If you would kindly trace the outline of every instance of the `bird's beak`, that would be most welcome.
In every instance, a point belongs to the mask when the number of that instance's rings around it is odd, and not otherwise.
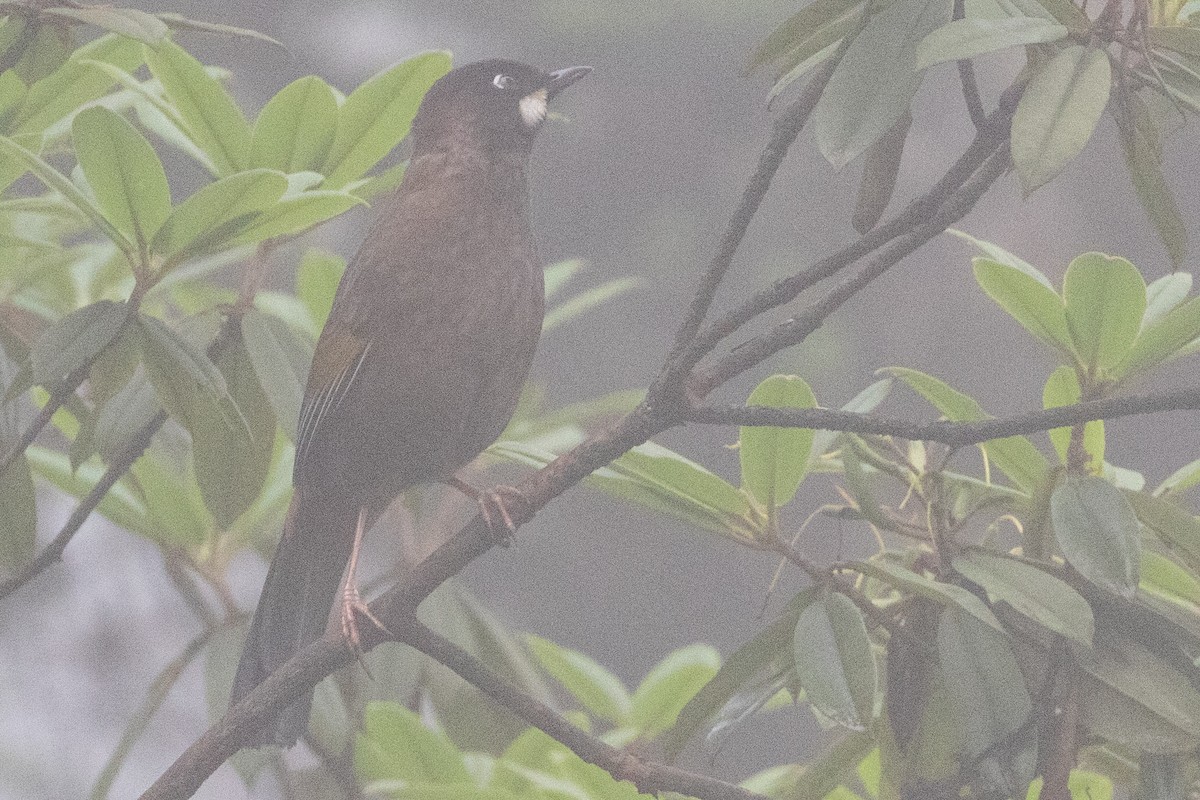
[[[546,87],[547,91],[547,99],[552,98],[564,89],[582,79],[592,71],[592,66],[574,66],[555,71],[550,74],[550,80]]]

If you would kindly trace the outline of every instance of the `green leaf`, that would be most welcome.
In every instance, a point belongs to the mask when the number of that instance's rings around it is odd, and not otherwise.
[[[1125,377],[1144,372],[1184,353],[1184,348],[1200,336],[1200,297],[1196,297],[1174,308],[1164,316],[1149,324],[1139,334],[1122,362],[1112,370],[1114,375]]]
[[[1146,292],[1147,304],[1140,328],[1142,332],[1173,310],[1186,300],[1193,283],[1192,274],[1185,272],[1175,272],[1156,279],[1147,285]]]
[[[1137,588],[1140,547],[1138,520],[1130,503],[1121,491],[1103,479],[1092,476],[1070,474],[1053,492],[1050,503],[1052,520],[1056,539],[1067,561],[1089,580],[1122,596],[1132,598]]]
[[[139,246],[139,252],[146,256],[150,242],[172,210],[170,191],[162,164],[150,143],[123,117],[101,106],[96,106],[84,110],[75,116],[72,128],[72,137],[80,167],[95,195],[97,204],[114,226]]]
[[[366,205],[365,201],[352,194],[338,191],[315,190],[303,192],[291,198],[284,198],[258,215],[230,241],[230,245],[253,244],[279,236],[299,234],[318,224],[341,214],[358,205]]]
[[[60,194],[77,208],[103,232],[129,259],[131,263],[136,263],[136,248],[119,230],[110,223],[99,208],[65,176],[60,173],[37,155],[14,140],[0,135],[0,153],[24,165],[43,183]]]
[[[748,500],[738,489],[700,465],[664,447],[648,442],[629,451],[606,467],[598,470],[589,477],[588,481],[610,493],[690,522],[702,528],[721,534],[744,538],[752,538],[757,535],[757,527],[748,521],[750,510]]]
[[[255,30],[227,25],[189,19],[177,13],[171,12],[160,12],[155,15],[172,29],[227,35],[231,37],[248,38],[259,40],[276,46],[284,50],[288,49],[280,41]]]
[[[830,719],[852,730],[865,730],[873,721],[879,687],[876,663],[862,613],[850,599],[839,593],[833,592],[811,603],[800,613],[794,632],[794,658],[797,675],[811,705]]]
[[[114,65],[127,72],[133,72],[142,62],[142,46],[136,42],[124,37],[109,35],[95,40],[75,50],[66,64],[56,72],[30,86],[10,129],[12,135],[41,133],[58,121],[76,111],[83,105],[104,95],[116,82],[114,78],[88,65],[87,61],[96,61]]]
[[[276,425],[275,416],[260,385],[241,337],[233,336],[219,348],[214,362],[228,388],[229,398],[222,398],[210,393],[203,393],[194,401],[187,423],[191,438],[196,479],[205,503],[219,529],[226,530],[255,502],[263,488],[273,456]],[[239,417],[245,426],[231,426],[228,420]]]
[[[718,671],[687,703],[676,718],[676,722],[664,738],[663,747],[672,761],[690,740],[751,680],[782,658],[790,660],[794,631],[799,614],[816,594],[811,590],[805,590],[793,601],[785,615],[733,652],[724,662]]]
[[[71,19],[99,27],[155,47],[165,41],[169,30],[166,24],[154,15],[132,8],[79,7],[75,8],[43,8],[40,13]]]
[[[164,453],[162,447],[152,446],[151,450],[134,464],[131,472],[154,530],[153,539],[176,547],[202,544],[209,540],[213,527],[213,521],[205,506],[198,487],[190,472],[176,468],[171,457]]]
[[[275,170],[255,169],[226,177],[209,184],[187,198],[169,215],[155,237],[152,248],[175,264],[190,257],[230,246],[230,241],[251,226],[262,212],[273,209],[287,188],[286,176]]]
[[[1200,459],[1197,459],[1181,467],[1174,472],[1160,484],[1153,492],[1154,496],[1170,496],[1181,492],[1200,484]]]
[[[36,495],[31,473],[31,466],[23,453],[0,475],[0,570],[13,574],[24,567],[33,559],[36,546],[37,520]],[[3,445],[6,452],[14,443],[6,440]]]
[[[1086,674],[1079,690],[1084,726],[1095,734],[1134,748],[1160,753],[1191,751],[1200,743],[1200,694],[1187,677],[1169,666],[1141,645],[1125,638],[1116,638],[1091,651],[1075,650],[1076,661]]]
[[[705,644],[694,644],[674,650],[652,668],[634,692],[632,698],[632,724],[644,739],[652,738],[672,727],[676,722],[680,712],[702,687],[715,676],[720,666],[720,656],[714,648]]]
[[[1095,620],[1088,602],[1066,583],[1035,566],[973,548],[952,561],[954,570],[985,590],[993,602],[1000,601],[1006,602],[1018,612],[1057,634],[1086,646],[1091,646]]]
[[[339,188],[360,177],[382,159],[407,135],[424,94],[436,80],[450,70],[451,56],[447,51],[431,51],[419,54],[383,71],[362,84],[347,97],[338,112],[337,131],[323,169],[317,170],[327,176],[325,185],[329,188]]]
[[[1083,364],[1091,372],[1097,370],[1108,371],[1123,361],[1128,354],[1138,333],[1146,307],[1146,285],[1139,271],[1127,260],[1098,253],[1085,253],[1073,259],[1065,274],[1063,292],[1066,308],[1066,318],[1073,342]]]
[[[564,687],[591,714],[616,726],[626,725],[630,721],[631,699],[621,680],[593,659],[581,653],[561,646],[544,638],[529,634],[526,638],[526,645],[544,669]]]
[[[144,364],[159,400],[171,415],[187,426],[201,393],[218,402],[228,397],[228,390],[223,376],[203,350],[160,320],[146,315],[139,315],[138,321],[143,334]]]
[[[923,69],[938,63],[969,58],[1016,46],[1056,41],[1068,36],[1068,28],[1054,21],[1032,17],[1011,17],[1002,19],[968,18],[952,21],[928,34],[918,45],[916,53],[916,69]]]
[[[11,67],[18,77],[27,84],[34,83],[54,74],[66,63],[74,47],[74,37],[69,27],[50,24],[43,24],[39,21],[33,21],[27,30],[33,34],[28,42],[14,49],[15,62]]]
[[[1194,574],[1179,564],[1167,557],[1151,550],[1143,550],[1141,555],[1139,588],[1144,591],[1154,593],[1174,603],[1190,605],[1193,615],[1200,611],[1200,582]]]
[[[311,326],[311,330],[318,332],[323,328],[333,303],[338,285],[346,267],[345,259],[333,253],[315,248],[308,248],[301,260],[296,279],[296,294],[309,312]]]
[[[1051,281],[1039,270],[1031,264],[994,243],[974,237],[958,229],[948,228],[945,232],[973,245],[987,258],[1025,274],[1056,294],[1057,291]]]
[[[1132,507],[1138,519],[1162,541],[1169,545],[1178,553],[1194,568],[1200,569],[1200,522],[1187,510],[1165,498],[1152,496],[1142,492],[1126,491],[1125,497]]]
[[[988,258],[977,257],[972,260],[974,275],[981,288],[999,305],[1036,338],[1070,357],[1075,353],[1067,322],[1064,302],[1056,291],[1019,268]]]
[[[249,162],[254,166],[280,170],[287,173],[322,169],[337,130],[338,106],[331,87],[318,77],[310,76],[296,80],[274,95],[260,113],[254,127]]]
[[[811,429],[758,427],[740,427],[739,432],[739,449],[743,489],[749,491],[764,509],[771,511],[790,503],[806,473],[811,453],[814,433]],[[817,403],[811,387],[798,376],[774,375],[761,382],[748,397],[747,406],[759,406],[775,408],[815,408]]]
[[[937,632],[938,662],[964,736],[962,749],[970,760],[981,759],[979,766],[982,777],[1005,789],[1024,788],[1033,777],[1035,765],[1033,754],[1027,751],[1012,762],[1003,756],[1005,743],[1028,722],[1032,709],[1032,702],[1007,637],[969,615],[948,609],[941,614]]]
[[[1043,391],[1043,406],[1047,409],[1080,403],[1081,391],[1075,369],[1065,366],[1059,366],[1048,378]],[[1083,447],[1088,456],[1087,470],[1093,474],[1098,474],[1103,471],[1105,447],[1105,429],[1103,419],[1085,423],[1083,437]],[[1068,452],[1072,431],[1071,427],[1054,428],[1047,432],[1063,464],[1068,463]]]
[[[744,781],[740,785],[747,790],[782,800],[808,800],[815,798],[834,800],[847,800],[846,795],[830,794],[844,788],[839,784],[853,782],[856,767],[875,747],[875,739],[870,732],[850,734],[839,739],[810,763],[803,765],[788,765],[769,769]]]
[[[1049,465],[1045,458],[1025,437],[1016,436],[989,441],[980,447],[985,453],[1019,488],[1028,493],[1034,491],[1044,478]],[[885,371],[899,378],[924,397],[951,421],[982,421],[991,418],[975,400],[933,377],[915,370],[893,367]]]
[[[587,262],[581,259],[569,259],[549,265],[544,270],[544,291],[547,302],[555,297],[569,281],[587,266]]]
[[[1165,48],[1195,58],[1200,58],[1200,32],[1195,27],[1181,26],[1151,26],[1146,31],[1146,36],[1150,45],[1157,48]]]
[[[93,445],[102,458],[111,462],[122,456],[134,438],[143,435],[144,430],[162,409],[155,392],[143,370],[138,372],[98,410],[94,424]],[[134,336],[121,336],[120,340],[137,338],[139,342],[137,354],[140,359],[140,334],[131,325],[129,330]]]
[[[394,702],[372,702],[365,709],[363,730],[355,740],[354,755],[355,774],[362,781],[402,781],[407,784],[468,784],[472,782],[461,753],[445,735],[425,727],[419,715]]]
[[[1155,121],[1143,100],[1135,92],[1125,92],[1119,95],[1118,113],[1114,114],[1126,163],[1136,195],[1164,245],[1174,268],[1178,268],[1186,255],[1188,240],[1187,228],[1163,171],[1161,134]]]
[[[245,169],[251,141],[250,129],[239,108],[219,81],[210,75],[202,64],[177,45],[169,41],[152,50],[146,49],[146,62],[154,76],[161,82],[164,92],[186,125],[186,133],[212,160],[217,169],[217,174],[223,176]]]
[[[855,562],[854,568],[864,574],[911,593],[934,601],[944,606],[963,611],[1003,634],[1005,630],[999,621],[983,601],[970,592],[957,585],[934,581],[885,559],[878,559],[867,562]]]
[[[1027,194],[1054,178],[1086,145],[1108,102],[1112,79],[1110,62],[1105,49],[1073,45],[1063,49],[1034,75],[1019,102],[1012,124],[1012,156],[1020,179]]]
[[[923,76],[916,66],[916,46],[929,32],[950,21],[952,4],[943,0],[897,0],[874,15],[849,46],[816,106],[813,123],[820,152],[837,168],[853,160],[886,132],[909,107]]]
[[[248,356],[261,387],[274,410],[276,419],[289,438],[294,441],[301,401],[307,381],[312,349],[282,322],[254,309],[243,316],[241,322],[242,336]]]
[[[628,292],[642,283],[642,279],[637,277],[627,277],[614,279],[574,296],[547,310],[543,325],[543,332],[557,327],[612,298]]]
[[[829,43],[817,34],[844,19],[855,20],[861,18],[861,0],[815,0],[780,24],[756,50],[751,57],[749,66],[751,70],[785,58],[791,59],[798,53],[812,54],[824,48]],[[819,38],[822,43],[817,47],[812,44],[814,38]]]
[[[43,330],[29,350],[34,384],[50,387],[57,386],[74,372],[90,364],[116,337],[128,318],[129,310],[126,304],[104,300],[77,310]]]

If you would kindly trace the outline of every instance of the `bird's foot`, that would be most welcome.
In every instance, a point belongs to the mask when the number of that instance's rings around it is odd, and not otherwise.
[[[340,624],[342,637],[347,646],[357,657],[362,664],[363,652],[359,627],[359,616],[363,617],[388,637],[392,637],[391,631],[373,614],[366,602],[362,600],[357,585],[350,583],[343,590],[340,611]]]
[[[485,492],[479,492],[476,499],[481,514],[495,542],[504,547],[510,546],[514,540],[518,527],[533,518],[534,514],[533,504],[520,490],[512,486],[502,485]]]
[[[455,476],[445,481],[447,484],[459,490],[476,501],[484,521],[496,544],[506,547],[510,546],[514,540],[518,527],[533,518],[535,511],[533,503],[516,487],[505,485],[497,486],[487,491],[481,491]]]

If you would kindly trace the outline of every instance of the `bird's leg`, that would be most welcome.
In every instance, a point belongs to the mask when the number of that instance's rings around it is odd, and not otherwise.
[[[456,476],[452,476],[444,481],[450,486],[457,489],[476,501],[484,520],[496,543],[507,548],[511,545],[518,527],[533,518],[532,503],[518,488],[507,485],[500,485],[486,491],[477,489]]]
[[[362,652],[357,616],[361,615],[367,619],[381,631],[390,637],[391,633],[371,611],[368,605],[362,600],[356,576],[356,570],[365,528],[367,508],[363,506],[359,511],[351,553],[347,569],[347,575],[341,598],[340,622],[343,639],[361,661]]]

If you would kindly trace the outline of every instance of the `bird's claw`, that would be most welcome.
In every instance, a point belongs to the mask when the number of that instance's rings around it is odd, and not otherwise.
[[[340,623],[342,638],[348,647],[362,664],[364,652],[362,648],[358,617],[362,616],[388,637],[392,636],[391,632],[373,613],[367,603],[363,601],[357,587],[353,585],[347,585],[343,591],[342,601],[340,611]]]
[[[485,492],[479,492],[476,499],[483,519],[496,544],[507,547],[514,541],[516,532],[519,526],[533,518],[532,503],[517,487],[502,485]]]

